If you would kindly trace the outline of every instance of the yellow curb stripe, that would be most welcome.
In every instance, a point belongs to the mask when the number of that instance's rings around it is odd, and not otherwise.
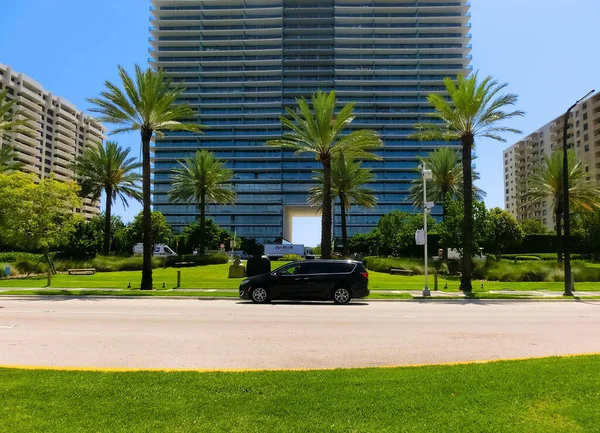
[[[600,356],[600,352],[595,352],[591,353],[586,353],[530,357],[508,358],[496,359],[463,361],[422,364],[404,364],[366,367],[350,367],[346,368],[340,367],[314,368],[234,368],[230,369],[224,368],[138,368],[116,367],[97,367],[55,366],[13,365],[4,365],[0,364],[0,369],[44,370],[63,371],[100,372],[193,372],[202,373],[223,372],[227,373],[248,372],[294,372],[346,370],[383,369],[408,368],[414,368],[438,366],[448,366],[471,365],[495,363],[513,361],[521,361],[545,359],[560,358],[571,358],[593,356]]]

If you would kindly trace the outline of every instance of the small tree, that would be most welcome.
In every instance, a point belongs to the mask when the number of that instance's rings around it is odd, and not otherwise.
[[[487,212],[487,227],[483,242],[483,246],[487,252],[494,254],[497,260],[503,253],[509,252],[521,244],[523,240],[524,234],[522,229],[519,225],[514,217],[509,213],[499,208],[493,208]]]
[[[0,200],[3,204],[2,221],[2,231],[3,239],[9,243],[33,250],[43,250],[47,258],[49,251],[66,244],[74,231],[78,222],[82,220],[81,216],[74,214],[72,210],[82,204],[78,196],[79,188],[74,182],[66,183],[58,182],[52,177],[38,181],[34,176],[21,173],[14,173],[9,175],[0,175]]]
[[[183,241],[183,245],[180,244],[180,250],[186,253],[190,253],[201,244],[200,243],[204,237],[205,247],[210,250],[215,250],[219,249],[219,245],[222,243],[228,246],[230,241],[233,239],[233,234],[227,230],[220,227],[211,219],[207,219],[205,223],[205,228],[203,231],[199,222],[197,221],[191,223],[185,227],[181,235]]]
[[[525,236],[530,235],[540,235],[547,234],[548,232],[546,225],[542,223],[542,221],[534,219],[524,219],[519,222],[519,224],[524,233]]]
[[[463,233],[462,229],[464,220],[464,205],[461,201],[451,200],[447,200],[446,206],[447,208],[447,214],[446,219],[442,223],[438,225],[437,230],[440,236],[440,243],[450,248],[457,248],[465,258],[462,247],[464,243]],[[473,204],[472,214],[473,218],[473,231],[471,237],[470,251],[476,251],[484,243],[485,235],[488,230],[487,221],[487,211],[483,202],[476,201]]]
[[[351,253],[358,253],[369,254],[377,250],[379,246],[380,242],[380,234],[379,229],[376,228],[371,231],[367,233],[360,233],[356,234],[349,239],[349,247]]]
[[[380,244],[383,253],[399,256],[401,252],[407,248],[415,245],[415,232],[419,229],[423,229],[423,216],[419,214],[411,214],[396,210],[381,217],[378,223],[378,228]],[[428,227],[430,227],[432,232],[435,230],[436,222],[431,216],[428,216]]]
[[[153,244],[151,246],[153,254],[155,245],[167,243],[171,237],[172,231],[163,214],[158,211],[153,211],[151,215],[151,223]],[[144,237],[144,221],[143,212],[139,212],[136,216],[128,228],[129,236],[133,243],[140,243]]]

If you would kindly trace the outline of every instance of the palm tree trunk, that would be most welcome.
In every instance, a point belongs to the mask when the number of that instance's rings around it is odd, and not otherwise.
[[[557,246],[556,244],[557,252],[557,261],[560,266],[563,262],[562,243],[562,223],[561,219],[562,215],[562,210],[560,205],[555,212],[556,226],[556,238]]]
[[[472,170],[472,150],[474,142],[474,138],[472,134],[466,134],[462,139],[462,154],[463,184],[464,208],[463,235],[462,274],[460,288],[464,293],[472,293],[472,282],[471,284],[472,270],[473,242],[473,193]]]
[[[142,163],[143,215],[143,264],[142,271],[141,290],[152,290],[153,285],[152,276],[152,262],[151,264],[153,250],[152,235],[151,204],[151,175],[150,152],[150,143],[152,135],[152,130],[142,130]]]
[[[200,243],[199,250],[198,254],[202,256],[206,255],[205,254],[206,236],[206,193],[204,190],[201,192],[200,211]]]
[[[349,249],[347,232],[346,215],[346,210],[345,205],[346,201],[344,195],[340,193],[339,198],[340,198],[341,216],[341,229],[342,233],[343,255],[344,259],[349,257]]]
[[[107,186],[105,190],[106,196],[105,221],[103,251],[103,255],[108,256],[110,252],[111,226],[112,197],[112,186]]]
[[[321,248],[321,257],[324,259],[330,259],[332,255],[332,247],[331,243],[332,239],[331,231],[332,225],[332,209],[331,186],[331,158],[327,155],[322,160],[324,172],[323,198],[322,219]]]

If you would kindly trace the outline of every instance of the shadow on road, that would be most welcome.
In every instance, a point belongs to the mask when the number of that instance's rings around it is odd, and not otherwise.
[[[97,302],[102,299],[98,297],[89,297],[95,295],[92,293],[87,293],[84,295],[75,295],[69,294],[69,291],[59,291],[53,290],[53,294],[46,294],[34,293],[30,295],[16,295],[10,296],[10,300],[11,299],[22,301],[44,301],[61,302],[74,300],[81,301],[90,301]]]
[[[324,301],[274,301],[269,304],[261,304],[264,305],[269,305],[273,306],[284,305],[299,305],[322,306],[338,306],[332,302]],[[350,302],[349,304],[341,305],[339,307],[358,306],[367,306],[370,304],[367,302]],[[239,301],[235,304],[253,304],[253,301]]]

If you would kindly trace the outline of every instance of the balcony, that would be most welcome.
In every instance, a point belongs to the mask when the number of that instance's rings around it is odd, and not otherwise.
[[[17,133],[13,135],[15,141],[25,144],[29,146],[37,148],[40,144],[36,139],[31,137],[31,136],[21,133]]]
[[[28,154],[22,152],[18,152],[15,156],[15,159],[20,161],[26,164],[29,164],[33,166],[40,163],[40,161],[35,157]]]
[[[70,161],[74,159],[74,155],[71,153],[66,152],[61,149],[57,148],[54,149],[54,154],[55,158],[57,156],[67,161]]]
[[[66,142],[56,139],[54,142],[54,148],[56,149],[60,149],[72,155],[73,151],[72,143]]]

